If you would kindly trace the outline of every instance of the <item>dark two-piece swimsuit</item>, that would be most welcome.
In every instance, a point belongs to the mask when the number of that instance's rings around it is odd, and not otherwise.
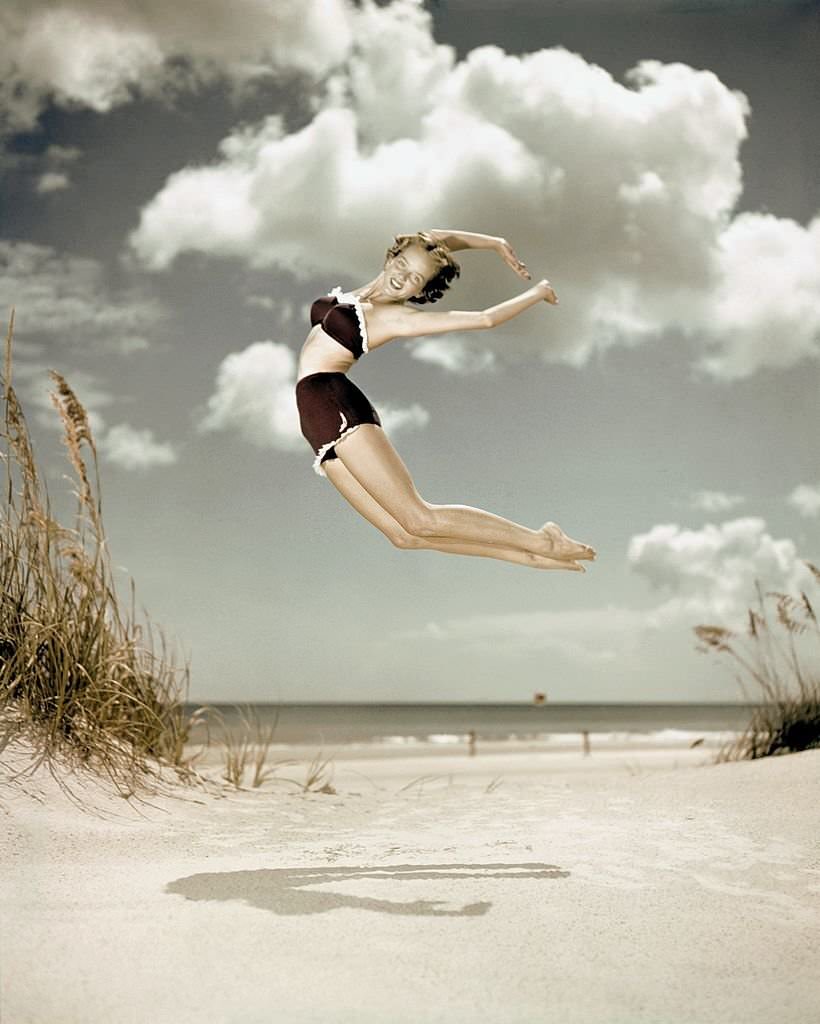
[[[365,422],[382,426],[378,413],[363,392],[342,371],[319,371],[305,376],[296,383],[296,401],[302,434],[310,444],[315,454],[313,469],[318,475],[327,476],[321,463],[337,457],[334,446]],[[369,351],[365,318],[358,297],[335,286],[328,295],[316,299],[311,306],[310,317],[312,327],[319,323],[327,334],[353,354],[356,359]]]

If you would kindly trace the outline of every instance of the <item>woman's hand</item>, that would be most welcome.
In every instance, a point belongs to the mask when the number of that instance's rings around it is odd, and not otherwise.
[[[559,301],[552,287],[547,279],[541,279],[534,287],[542,293],[544,300],[552,304],[558,304]]]
[[[531,274],[523,262],[518,258],[509,242],[502,238],[496,239],[496,250],[504,261],[517,273],[522,277],[526,279],[531,279]]]

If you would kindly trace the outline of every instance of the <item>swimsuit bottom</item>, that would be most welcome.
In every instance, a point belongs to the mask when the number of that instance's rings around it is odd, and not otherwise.
[[[342,372],[313,372],[296,382],[296,402],[299,415],[301,432],[316,453],[312,468],[319,476],[328,476],[322,467],[322,462],[338,457],[333,447],[365,422],[382,426],[378,413],[363,392]]]

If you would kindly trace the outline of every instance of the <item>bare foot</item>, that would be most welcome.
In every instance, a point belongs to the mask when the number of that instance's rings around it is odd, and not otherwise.
[[[586,572],[585,568],[577,562],[571,559],[560,559],[528,552],[530,563],[534,568],[545,570],[565,570]]]
[[[594,560],[597,554],[594,548],[581,542],[576,541],[566,535],[557,523],[548,520],[540,529],[547,539],[544,554],[552,558],[569,560],[578,559],[585,559]]]

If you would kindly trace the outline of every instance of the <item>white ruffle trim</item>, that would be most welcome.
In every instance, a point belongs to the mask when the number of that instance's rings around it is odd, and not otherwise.
[[[368,338],[366,324],[363,310],[360,301],[357,296],[352,293],[343,291],[340,286],[336,286],[329,292],[329,296],[336,297],[339,302],[349,303],[353,305],[356,312],[359,324],[362,341],[363,354],[368,353]]]
[[[327,475],[321,464],[321,459],[329,449],[351,433],[358,429],[362,424],[347,425],[347,420],[344,414],[340,410],[341,424],[341,432],[336,439],[321,446],[313,462],[313,468],[316,473],[321,476],[326,477]]]

